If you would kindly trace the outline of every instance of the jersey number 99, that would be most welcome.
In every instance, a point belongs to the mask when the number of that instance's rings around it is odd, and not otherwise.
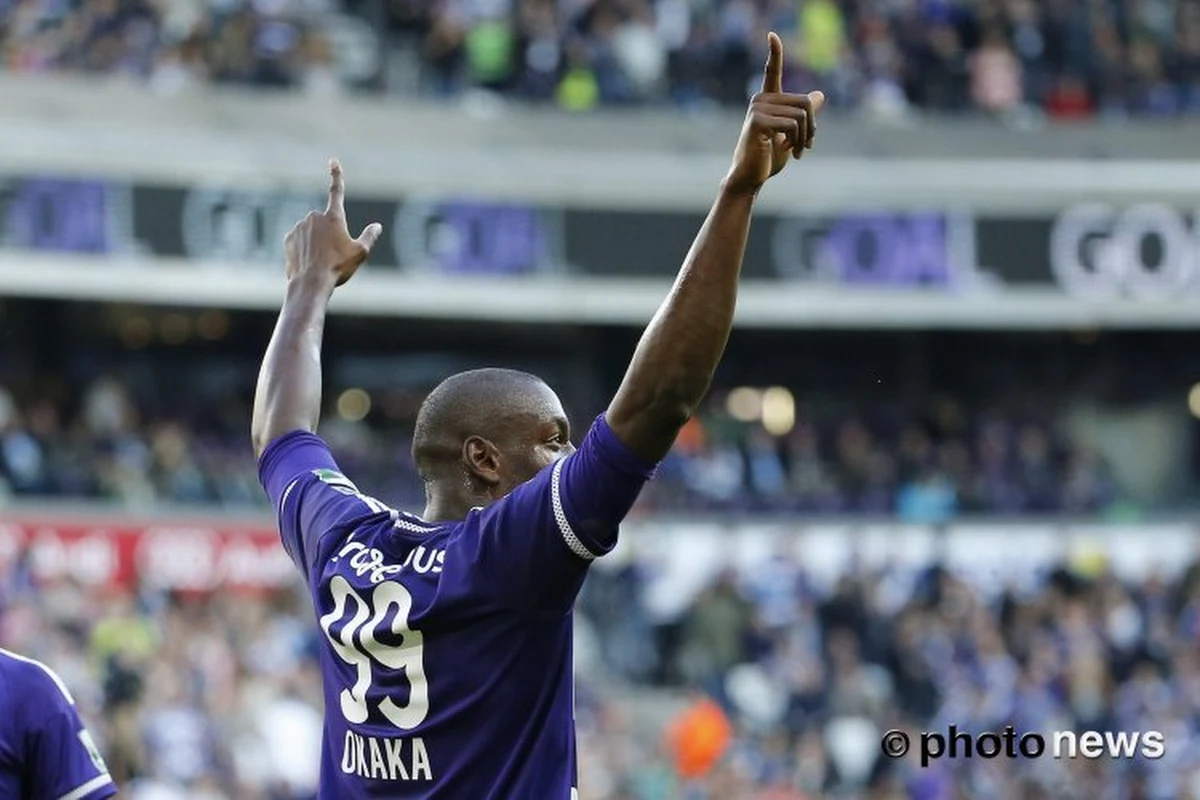
[[[339,693],[341,711],[348,722],[358,724],[366,722],[369,716],[368,693],[373,683],[375,663],[395,671],[403,669],[410,686],[409,700],[403,707],[388,696],[378,702],[378,711],[397,728],[411,731],[425,719],[429,710],[428,685],[424,669],[423,634],[410,628],[408,622],[413,597],[400,583],[384,581],[375,587],[369,601],[360,596],[345,578],[338,574],[330,583],[334,609],[320,619],[321,626],[339,657],[357,670],[355,684]],[[395,611],[389,630],[398,640],[398,644],[385,644],[378,641],[376,634],[394,605]],[[331,626],[345,617],[349,604],[353,606],[350,619],[336,633]]]

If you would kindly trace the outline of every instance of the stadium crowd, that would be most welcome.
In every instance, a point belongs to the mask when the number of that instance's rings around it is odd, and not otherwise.
[[[785,72],[797,88],[821,87],[834,106],[897,118],[918,110],[1064,118],[1140,116],[1169,117],[1200,112],[1200,8],[1182,0],[901,0],[393,0],[388,4],[346,3],[329,0],[0,0],[0,69],[22,74],[57,70],[114,74],[145,80],[167,92],[210,81],[335,91],[340,77],[368,89],[418,88],[431,95],[455,95],[473,87],[575,110],[669,99],[684,106],[742,105],[760,68],[763,36],[768,27],[781,32],[794,61]],[[348,52],[338,47],[363,49],[361,40],[326,35],[332,21],[367,11],[379,34],[378,53]],[[364,59],[374,77],[362,80]]]
[[[738,421],[725,407],[725,394],[716,391],[710,404],[686,429],[638,503],[641,510],[893,514],[910,521],[939,521],[959,513],[1028,514],[1061,512],[1100,513],[1122,499],[1102,457],[1058,430],[1052,415],[967,408],[945,398],[914,410],[891,404],[876,408],[850,404],[800,410],[798,425],[773,436],[761,422]],[[188,413],[139,406],[124,383],[104,377],[87,386],[75,404],[35,395],[18,400],[0,385],[0,492],[22,497],[102,499],[134,510],[162,503],[266,508],[245,430],[250,410],[234,400],[221,404],[202,402]],[[424,488],[411,463],[411,418],[389,426],[347,421],[330,412],[321,428],[344,469],[362,488],[396,506],[420,512]]]
[[[602,104],[635,103],[665,95],[682,105],[713,103],[741,106],[756,86],[761,67],[761,43],[768,28],[780,32],[793,61],[785,71],[791,92],[821,87],[834,106],[863,109],[889,118],[916,108],[949,113],[975,110],[999,115],[1035,110],[1056,118],[1142,114],[1163,116],[1200,111],[1200,12],[1193,3],[1166,0],[978,0],[913,0],[905,3],[874,0],[523,0],[509,3],[449,0],[441,3],[408,3],[414,9],[425,6],[428,29],[423,48],[443,89],[479,84],[576,109]]]
[[[316,29],[319,12],[330,10],[334,3],[308,2],[224,2],[209,0],[0,0],[0,70],[17,74],[84,73],[147,81],[153,88],[171,93],[211,83],[330,90],[338,86],[327,38]]]
[[[653,617],[644,602],[653,572],[648,562],[594,570],[581,599],[576,646],[581,796],[591,800],[897,800],[1077,798],[1184,800],[1200,796],[1200,663],[1195,646],[1200,630],[1200,564],[1171,579],[1153,576],[1122,584],[1098,561],[1048,571],[1021,590],[1001,590],[932,567],[915,572],[857,569],[826,586],[782,549],[749,569],[717,575],[672,620]],[[38,583],[20,559],[0,573],[0,642],[53,664],[72,688],[114,774],[132,800],[298,800],[315,796],[320,699],[311,614],[298,590],[269,595],[161,594],[148,580],[130,590],[89,589],[71,582]],[[894,762],[880,756],[880,735],[889,728],[943,731],[951,724],[976,733],[1013,726],[1019,731],[1163,731],[1167,751],[1161,759],[944,759],[919,769],[915,755]],[[646,713],[650,684],[678,699],[663,713]]]
[[[702,761],[702,743],[667,738],[666,751],[675,769],[656,773],[643,748],[593,767],[607,776],[621,798],[734,797],[803,800],[810,798],[1017,799],[1130,798],[1162,800],[1200,797],[1200,762],[1196,748],[1200,716],[1200,661],[1194,652],[1200,617],[1200,565],[1193,564],[1172,580],[1157,574],[1122,584],[1101,559],[1086,558],[1045,571],[1023,589],[990,587],[979,576],[951,574],[934,566],[908,575],[896,568],[850,570],[826,588],[782,549],[756,568],[722,574],[668,627],[648,617],[638,604],[639,565],[592,575],[582,609],[604,640],[605,668],[628,673],[631,665],[657,670],[686,686],[700,687],[724,709],[730,736],[724,760],[689,796],[683,775]],[[920,731],[947,731],[951,725],[976,733],[1013,727],[1017,732],[1160,731],[1167,744],[1162,759],[1022,759],[961,757],[920,768],[911,756],[898,762],[879,757],[881,734],[892,728],[908,731],[915,746]],[[685,793],[637,788],[653,784],[648,774],[660,774],[663,786],[681,782]],[[652,631],[658,648],[645,647],[645,631]]]

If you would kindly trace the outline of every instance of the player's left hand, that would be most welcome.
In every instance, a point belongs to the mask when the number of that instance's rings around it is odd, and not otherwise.
[[[366,259],[383,231],[379,223],[369,224],[357,238],[351,238],[346,223],[344,203],[345,188],[342,167],[334,158],[330,163],[330,187],[327,207],[324,212],[311,212],[290,231],[285,238],[286,274],[289,280],[305,279],[340,286],[349,280]]]
[[[727,188],[735,192],[754,193],[771,177],[780,172],[792,157],[799,159],[805,150],[812,149],[816,127],[816,116],[825,103],[824,93],[817,91],[801,94],[786,93],[782,91],[783,45],[777,34],[772,32],[768,35],[769,51],[761,91],[752,98],[736,149],[733,164],[725,182]]]

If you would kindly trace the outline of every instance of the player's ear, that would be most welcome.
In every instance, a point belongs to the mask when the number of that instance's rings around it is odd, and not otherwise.
[[[491,441],[479,436],[470,436],[463,443],[463,459],[471,475],[490,487],[498,485],[501,481],[500,471],[501,461],[500,451]]]

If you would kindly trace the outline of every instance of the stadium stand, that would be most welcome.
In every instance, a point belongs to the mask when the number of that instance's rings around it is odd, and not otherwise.
[[[421,487],[406,458],[415,403],[440,375],[469,364],[511,362],[552,377],[578,428],[603,405],[716,184],[770,25],[786,37],[789,88],[822,87],[833,108],[803,178],[765,192],[747,260],[743,315],[715,390],[640,501],[616,552],[595,565],[578,606],[575,649],[582,800],[1183,800],[1200,797],[1200,566],[1196,523],[1200,381],[1195,296],[1200,279],[1194,119],[1200,104],[1200,4],[1176,0],[802,0],[0,0],[0,645],[52,664],[73,692],[119,784],[131,800],[312,800],[322,715],[313,616],[267,512],[246,437],[254,372],[278,302],[279,239],[321,193],[319,170],[332,149],[347,163],[352,218],[383,221],[386,238],[329,325],[326,437],[363,490],[418,511]],[[879,746],[884,730],[939,731],[954,723],[965,730],[1164,732],[1167,752],[1159,759],[884,759]]]
[[[570,2],[551,0],[441,0],[382,4],[348,3],[344,10],[329,0],[240,3],[128,0],[6,0],[0,7],[0,60],[11,72],[83,71],[146,81],[165,93],[212,82],[299,89],[325,95],[344,86],[448,96],[473,88],[576,110],[670,100],[683,106],[742,105],[760,65],[755,48],[769,26],[782,33],[796,56],[787,73],[796,86],[822,85],[834,106],[861,109],[884,118],[901,118],[913,111],[974,112],[1020,118],[1033,115],[1065,120],[1135,116],[1166,118],[1200,112],[1200,14],[1192,3],[1167,0],[1038,3],[1027,0],[904,3],[766,0],[722,0],[695,4],[686,0],[609,0]]]
[[[581,601],[578,649],[581,780],[596,800],[665,800],[676,797],[805,800],[822,797],[938,798],[955,789],[979,798],[1194,797],[1197,769],[1194,712],[1200,667],[1193,649],[1200,605],[1200,565],[1123,580],[1096,557],[1051,566],[1001,587],[936,569],[850,567],[829,582],[782,550],[737,573],[727,572],[687,590],[688,602],[667,619],[654,606],[656,561],[649,558],[595,571]],[[92,724],[114,774],[134,798],[311,798],[315,781],[313,753],[320,731],[318,675],[305,600],[290,588],[269,593],[163,592],[146,580],[125,590],[93,590],[72,580],[34,581],[20,556],[0,582],[0,633],[6,645],[55,663]],[[911,763],[872,766],[883,729],[944,730],[951,722],[965,729],[1164,731],[1170,748],[1162,760],[943,760],[924,770]],[[694,696],[677,693],[688,685],[719,699],[733,736],[718,768],[695,775],[696,746],[667,738],[665,723],[683,713]]]
[[[1024,514],[1102,511],[1122,498],[1104,459],[1049,420],[965,409],[951,398],[937,398],[915,414],[895,403],[837,402],[775,436],[758,420],[743,422],[730,414],[729,390],[719,391],[687,429],[638,506],[646,511],[802,512],[820,514],[891,514],[916,521],[950,518],[958,513]],[[252,460],[247,460],[243,422],[250,408],[225,400],[217,418],[175,414],[171,408],[138,406],[120,380],[99,379],[75,394],[82,402],[68,411],[49,398],[35,396],[20,404],[0,385],[0,489],[16,498],[98,499],[134,508],[163,503],[265,509]],[[384,425],[344,421],[330,425],[328,436],[343,447],[343,465],[366,490],[418,512],[424,500],[421,483],[408,461],[412,419]]]

